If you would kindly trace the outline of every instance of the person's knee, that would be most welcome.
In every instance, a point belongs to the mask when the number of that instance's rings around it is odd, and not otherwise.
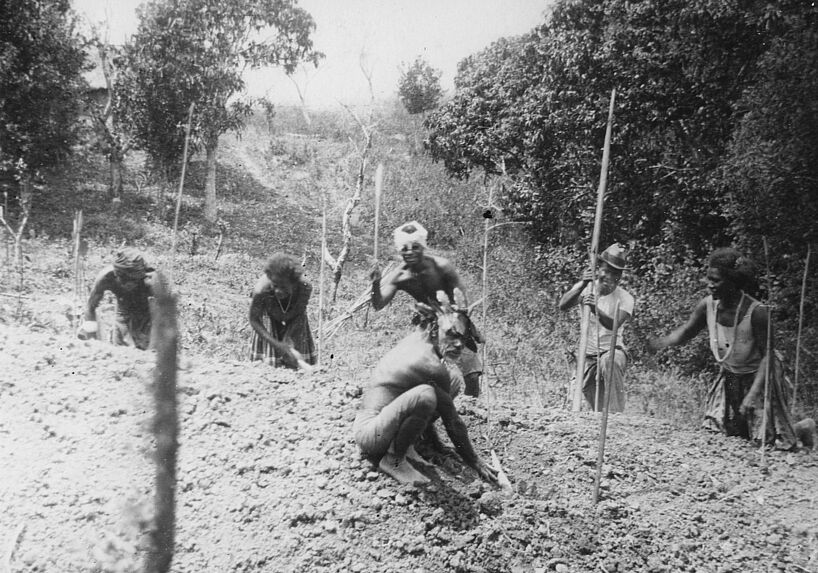
[[[434,389],[431,385],[425,384],[417,388],[413,406],[411,409],[413,415],[429,418],[433,415],[437,407],[437,402],[436,393]]]
[[[474,372],[469,374],[464,377],[465,385],[465,392],[464,392],[466,396],[478,397],[480,393],[480,372]]]

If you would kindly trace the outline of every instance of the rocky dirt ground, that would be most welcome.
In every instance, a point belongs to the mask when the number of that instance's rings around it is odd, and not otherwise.
[[[761,452],[740,440],[672,426],[650,417],[611,415],[599,504],[592,503],[600,420],[596,415],[460,397],[459,408],[483,457],[495,449],[512,481],[512,492],[487,487],[455,458],[438,459],[431,488],[404,487],[378,472],[358,454],[350,431],[362,384],[337,370],[305,374],[273,369],[260,364],[193,355],[180,357],[179,399],[181,432],[177,498],[177,539],[172,571],[180,573],[223,572],[523,572],[546,571],[581,572],[818,572],[818,453]],[[0,324],[0,560],[9,572],[138,571],[152,505],[153,473],[151,422],[153,353],[113,347],[98,341],[80,341],[50,329]]]

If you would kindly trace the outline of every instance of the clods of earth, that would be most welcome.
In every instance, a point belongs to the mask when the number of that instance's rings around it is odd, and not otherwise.
[[[438,457],[429,488],[405,487],[379,472],[358,453],[350,431],[364,380],[347,379],[339,372],[293,373],[256,363],[219,361],[205,356],[181,356],[178,386],[180,430],[173,572],[571,572],[818,572],[818,453],[761,451],[744,441],[691,429],[681,429],[654,418],[612,415],[609,420],[598,503],[593,503],[600,428],[599,415],[504,403],[498,400],[458,398],[459,410],[481,455],[488,459],[494,449],[512,483],[511,490],[488,487],[455,457]],[[0,564],[16,572],[138,572],[144,557],[154,493],[153,354],[16,326],[0,325]]]

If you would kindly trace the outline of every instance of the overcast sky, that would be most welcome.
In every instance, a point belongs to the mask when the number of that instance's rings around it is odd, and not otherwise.
[[[401,64],[409,64],[419,55],[442,73],[441,83],[451,93],[457,62],[501,37],[517,35],[527,32],[542,22],[549,0],[302,0],[298,3],[314,17],[317,26],[314,35],[315,48],[327,55],[317,70],[296,73],[294,77],[305,91],[307,103],[314,106],[360,103],[369,99],[369,87],[360,66],[363,53],[365,67],[370,70],[376,98],[395,96]],[[136,28],[135,10],[142,0],[71,0],[75,10],[92,23],[108,22],[111,42],[122,43]],[[297,102],[297,92],[292,82],[278,71],[262,70],[247,75],[248,91],[255,96],[268,95],[274,103]]]

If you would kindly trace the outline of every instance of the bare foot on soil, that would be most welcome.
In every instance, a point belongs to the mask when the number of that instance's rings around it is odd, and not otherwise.
[[[386,473],[402,483],[416,485],[424,485],[430,482],[429,478],[418,471],[407,462],[406,458],[397,458],[393,454],[388,452],[382,458],[379,463],[379,468]]]
[[[434,468],[435,466],[433,463],[427,460],[420,455],[415,448],[413,444],[408,449],[406,453],[406,458],[424,467],[429,468]]]

